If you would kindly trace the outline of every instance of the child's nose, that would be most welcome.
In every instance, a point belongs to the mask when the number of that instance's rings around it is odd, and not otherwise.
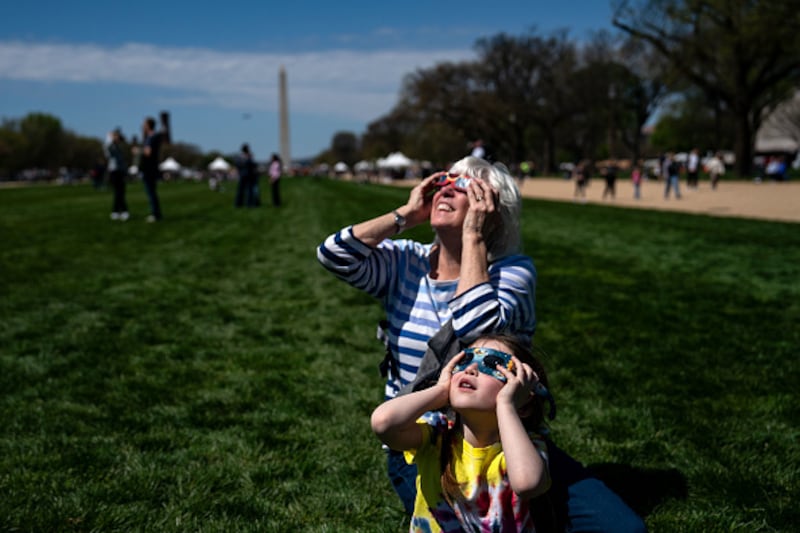
[[[471,374],[476,375],[479,373],[478,367],[478,363],[477,362],[473,362],[469,364],[465,370],[466,372]]]

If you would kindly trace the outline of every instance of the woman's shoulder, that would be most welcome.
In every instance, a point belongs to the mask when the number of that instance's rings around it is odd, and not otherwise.
[[[533,271],[535,271],[533,260],[530,256],[519,253],[517,254],[511,254],[497,259],[488,265],[490,270],[495,270],[509,268],[524,268]]]

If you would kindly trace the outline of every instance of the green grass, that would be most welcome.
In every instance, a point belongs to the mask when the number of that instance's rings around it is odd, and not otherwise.
[[[316,262],[315,246],[328,234],[346,224],[379,214],[404,202],[407,190],[314,179],[284,180],[285,207],[233,210],[233,190],[214,194],[204,184],[166,183],[160,189],[166,221],[145,225],[146,204],[139,184],[128,186],[133,219],[125,223],[108,221],[110,194],[85,186],[0,189],[0,531],[405,531],[408,524],[386,478],[384,456],[368,425],[369,414],[383,395],[377,367],[382,350],[374,335],[380,304],[328,275]],[[538,264],[537,336],[560,408],[552,429],[556,440],[574,456],[591,465],[644,516],[651,531],[792,531],[800,521],[800,458],[797,387],[800,382],[800,226],[552,202],[525,201],[523,227],[525,248]],[[429,239],[430,229],[416,228],[409,235]]]

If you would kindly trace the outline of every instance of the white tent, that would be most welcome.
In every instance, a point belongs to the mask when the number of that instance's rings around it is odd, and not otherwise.
[[[170,157],[165,160],[159,165],[159,170],[164,171],[176,171],[180,170],[181,166],[174,158]]]
[[[219,156],[208,164],[208,169],[214,171],[221,171],[225,172],[229,170],[232,166],[226,160]]]
[[[381,168],[404,168],[408,167],[412,165],[413,161],[406,156],[400,152],[390,153],[385,159],[378,159],[378,166]]]
[[[344,172],[348,171],[349,168],[345,162],[339,161],[334,166],[334,171],[337,172]]]
[[[358,162],[354,164],[354,169],[359,172],[363,172],[371,170],[375,167],[374,166],[371,162],[364,160]]]

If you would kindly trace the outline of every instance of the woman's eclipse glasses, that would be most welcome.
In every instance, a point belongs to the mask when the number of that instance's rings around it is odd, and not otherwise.
[[[461,190],[466,190],[472,178],[466,176],[460,175],[443,174],[437,178],[433,185],[439,188],[443,188],[451,185],[455,188]]]
[[[454,372],[459,372],[464,370],[474,363],[478,363],[478,369],[480,372],[495,378],[505,383],[507,378],[496,368],[501,367],[512,370],[514,365],[510,355],[501,351],[483,347],[472,347],[464,349],[464,355],[455,366]]]

